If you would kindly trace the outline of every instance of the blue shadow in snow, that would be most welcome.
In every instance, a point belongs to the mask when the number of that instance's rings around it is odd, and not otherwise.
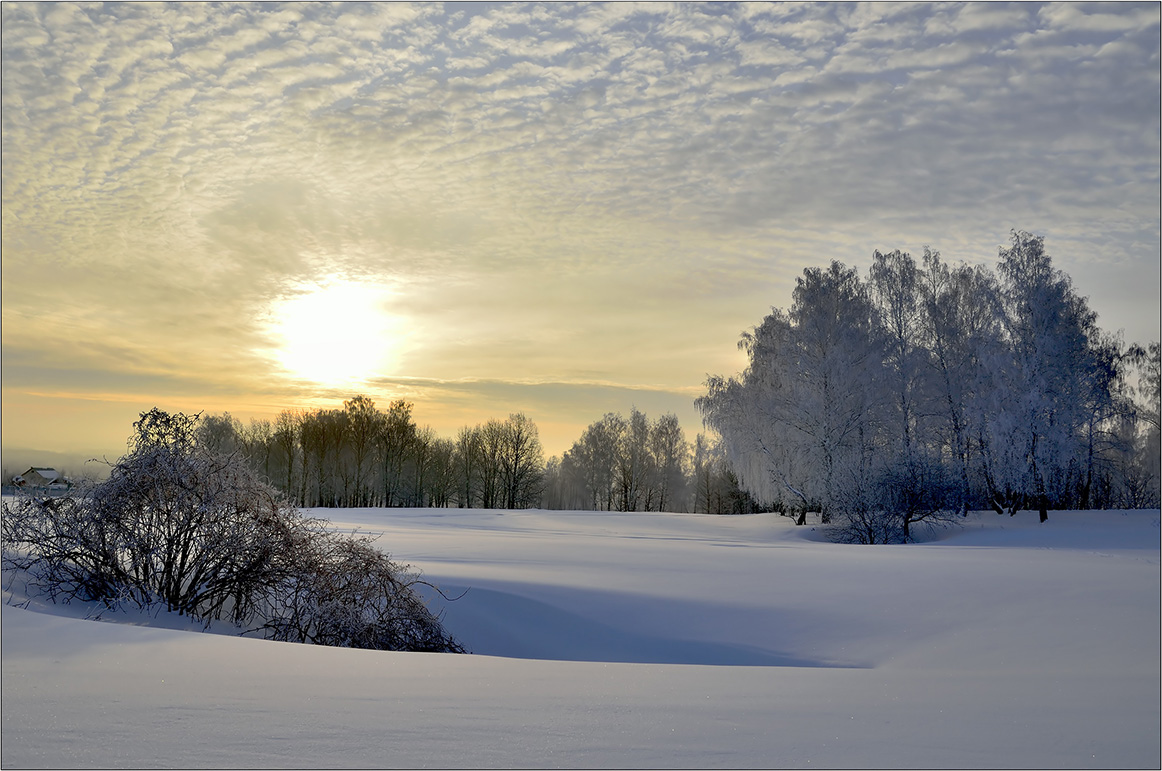
[[[651,635],[624,629],[568,611],[558,606],[525,597],[514,593],[483,588],[471,588],[459,599],[449,603],[425,587],[424,595],[433,611],[443,613],[444,626],[474,654],[542,660],[696,665],[852,668],[866,668],[871,665],[832,662],[781,653],[752,646]],[[466,588],[441,584],[441,590],[450,597],[458,597]]]

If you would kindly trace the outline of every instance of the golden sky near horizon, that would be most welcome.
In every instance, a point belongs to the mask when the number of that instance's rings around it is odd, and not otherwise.
[[[993,265],[1012,227],[1046,236],[1047,249],[1098,313],[1100,326],[1140,342],[1159,337],[1159,4],[510,5],[506,4],[5,4],[3,11],[3,447],[119,453],[138,413],[151,407],[269,417],[288,407],[337,406],[355,393],[414,401],[416,419],[442,433],[521,410],[538,424],[548,453],[558,454],[606,411],[677,412],[691,438],[700,426],[692,405],[708,373],[734,373],[743,363],[735,341],[773,306],[787,307],[796,274],[834,259],[865,268],[874,250],[935,248],[951,260]]]

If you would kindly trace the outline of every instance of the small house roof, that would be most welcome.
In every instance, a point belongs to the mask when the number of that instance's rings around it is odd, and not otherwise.
[[[61,473],[55,469],[46,467],[31,467],[21,475],[26,479],[36,476],[48,481],[59,481],[62,477]]]

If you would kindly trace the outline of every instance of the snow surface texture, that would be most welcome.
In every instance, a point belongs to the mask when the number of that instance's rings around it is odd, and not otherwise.
[[[181,631],[182,619],[117,616],[118,624],[84,620],[92,608],[5,604],[3,608],[3,767],[589,767],[1158,768],[1160,764],[1160,512],[1054,512],[1044,526],[1029,512],[1013,518],[978,513],[939,540],[904,546],[834,545],[776,515],[721,517],[689,514],[361,509],[314,512],[334,519],[337,527],[383,533],[378,543],[398,560],[411,563],[458,601],[432,600],[474,655],[391,653],[318,647]],[[23,602],[22,589],[5,578],[5,603]]]

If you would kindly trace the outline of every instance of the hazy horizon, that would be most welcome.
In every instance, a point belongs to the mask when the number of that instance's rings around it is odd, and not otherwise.
[[[735,342],[774,306],[786,307],[803,268],[839,260],[866,273],[873,251],[938,249],[948,261],[993,265],[1012,228],[1035,232],[1109,332],[1124,330],[1126,343],[1159,340],[1159,4],[608,4],[565,6],[490,4],[136,4],[93,6],[5,2],[3,12],[3,449],[51,452],[121,454],[137,414],[152,408],[272,419],[283,408],[336,407],[355,394],[412,401],[415,421],[449,437],[459,428],[522,411],[537,424],[547,455],[559,455],[604,412],[676,413],[691,440],[700,427],[693,405],[708,374],[733,374],[745,364]]]

